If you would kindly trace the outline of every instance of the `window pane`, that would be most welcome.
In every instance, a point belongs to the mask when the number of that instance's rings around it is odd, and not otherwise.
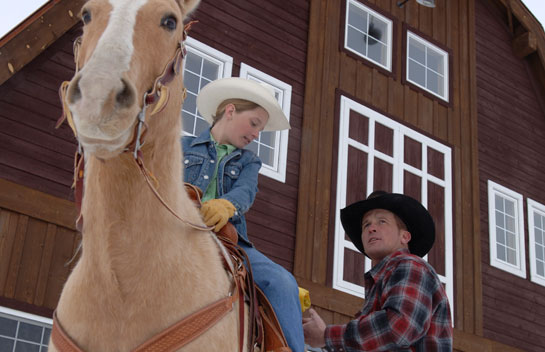
[[[384,66],[387,64],[387,53],[388,47],[382,43],[374,41],[374,44],[371,45],[372,41],[373,42],[371,38],[369,38],[368,55],[369,58],[379,63]]]
[[[503,198],[496,194],[495,197],[495,208],[499,211],[504,211],[504,205]]]
[[[367,36],[359,32],[354,29],[349,27],[347,30],[347,47],[348,47],[364,56],[367,56],[366,48],[367,40]]]
[[[507,262],[513,265],[515,265],[517,264],[516,255],[516,251],[513,249],[507,248]]]
[[[215,63],[211,62],[207,60],[204,60],[203,65],[203,67],[202,76],[206,78],[211,81],[217,79],[219,75],[219,65]]]
[[[506,230],[511,232],[514,233],[515,233],[515,219],[511,216],[505,216],[506,224],[505,229],[506,227]]]
[[[49,328],[45,328],[44,331],[42,342],[42,344],[47,345],[48,345],[50,337],[51,331],[51,329]]]
[[[367,32],[369,36],[379,41],[388,45],[388,24],[378,18],[371,15],[370,26],[369,31]],[[370,42],[371,44],[371,39]]]
[[[193,73],[189,72],[184,72],[184,86],[190,91],[196,94],[199,90],[199,76]]]
[[[16,343],[15,352],[39,352],[40,350],[40,346],[20,341],[17,341]]]
[[[426,48],[424,44],[412,38],[409,38],[409,58],[419,63],[424,66],[426,65]]]
[[[444,84],[443,77],[428,69],[427,74],[427,81],[426,88],[432,91],[441,96],[444,96]]]
[[[497,243],[504,245],[505,245],[506,241],[505,236],[505,232],[503,229],[499,228],[497,228],[496,231],[496,239]]]
[[[12,351],[13,349],[14,344],[14,340],[7,339],[2,337],[0,337],[0,351]]]
[[[505,247],[498,243],[497,242],[496,248],[497,246],[497,256],[498,260],[505,261],[506,261]]]
[[[20,322],[19,327],[18,333],[18,337],[19,339],[23,339],[28,341],[40,343],[42,335],[42,330],[44,329],[40,326],[38,326],[30,324],[24,322]]]
[[[258,154],[259,145],[258,144],[256,140],[254,140],[248,145],[244,148],[250,150],[256,154]]]
[[[440,75],[444,75],[444,56],[430,48],[428,48],[427,65],[428,68],[440,74]]]
[[[185,68],[186,72],[188,70],[197,74],[200,74],[201,69],[202,59],[197,55],[191,52],[187,52],[187,55],[185,59]]]
[[[183,107],[182,105],[183,110],[187,111],[193,114],[196,114],[197,112],[196,99],[196,95],[193,93],[188,92],[186,98],[183,103]]]
[[[12,337],[16,337],[15,336],[17,328],[17,321],[3,317],[0,316],[0,335]]]
[[[545,260],[544,255],[544,247],[536,243],[535,245],[536,259],[541,260],[541,261]]]
[[[209,128],[210,126],[205,120],[201,118],[197,118],[196,120],[195,135],[199,135],[205,130]]]
[[[420,64],[416,62],[411,59],[409,59],[409,67],[408,78],[413,82],[423,87],[425,87],[426,80],[425,79],[425,67]]]
[[[275,142],[276,132],[268,131],[264,131],[260,133],[259,140],[260,143],[273,147],[274,147]]]
[[[504,214],[502,212],[498,211],[496,211],[496,226],[497,226],[503,229],[504,227],[505,229]]]
[[[262,145],[261,144],[259,152],[259,156],[263,163],[268,165],[270,166],[274,166],[274,150],[269,147]]]
[[[537,275],[542,276],[540,277],[545,277],[545,266],[543,262],[537,262],[536,265],[536,269]]]
[[[515,204],[514,202],[507,199],[505,199],[505,213],[510,215],[514,217],[515,215]]]
[[[534,213],[534,225],[536,228],[540,228],[543,229],[543,217],[536,213]]]
[[[539,230],[540,229],[535,229],[535,241],[537,244],[544,245],[543,238],[543,231]]]
[[[368,13],[362,9],[352,4],[350,4],[349,9],[348,19],[348,23],[352,26],[356,27],[356,28],[365,33],[367,33],[367,17]]]
[[[506,242],[507,247],[511,248],[512,249],[517,249],[516,236],[515,234],[511,233],[506,233],[506,237],[507,243]]]

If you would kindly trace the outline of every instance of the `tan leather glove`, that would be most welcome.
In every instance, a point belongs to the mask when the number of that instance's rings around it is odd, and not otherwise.
[[[212,199],[202,204],[200,211],[204,221],[207,226],[214,226],[214,232],[218,232],[228,221],[234,214],[236,210],[235,206],[228,200],[219,198],[220,199]]]

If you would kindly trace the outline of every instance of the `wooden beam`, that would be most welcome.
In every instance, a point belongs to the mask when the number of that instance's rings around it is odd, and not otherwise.
[[[514,54],[519,58],[522,59],[530,54],[535,52],[538,48],[536,35],[531,32],[526,32],[519,35],[512,40],[512,46]]]
[[[479,336],[461,331],[463,330],[454,329],[453,338],[453,348],[455,351],[466,352],[493,352],[497,351],[508,352],[523,352],[523,350],[518,349],[514,347],[510,346]]]
[[[77,217],[77,211],[74,203],[67,200],[61,199],[0,178],[0,208],[6,209],[51,223],[75,230],[75,221]]]
[[[78,13],[86,0],[55,0],[47,3],[28,19],[21,24],[0,40],[0,84],[2,84],[8,79],[30,62],[47,48],[78,22]]]
[[[315,306],[352,317],[359,311],[362,309],[364,300],[360,298],[311,281],[300,277],[296,276],[296,280],[299,286],[308,290],[312,306]]]

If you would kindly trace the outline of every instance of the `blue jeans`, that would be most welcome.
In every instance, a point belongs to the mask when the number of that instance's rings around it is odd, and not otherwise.
[[[275,263],[255,248],[240,241],[237,243],[245,250],[251,264],[254,280],[255,282],[264,293],[270,302],[277,316],[289,346],[293,352],[304,352],[304,338],[302,326],[302,313],[299,298],[298,286],[294,276],[281,266]]]

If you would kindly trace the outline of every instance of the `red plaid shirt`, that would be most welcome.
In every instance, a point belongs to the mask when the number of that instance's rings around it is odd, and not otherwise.
[[[365,274],[365,292],[366,300],[363,308],[352,321],[345,325],[330,325],[325,330],[326,350],[331,351],[447,351],[452,351],[452,328],[449,304],[445,291],[434,270],[429,264],[417,256],[410,254],[408,250],[400,250],[386,257]]]

